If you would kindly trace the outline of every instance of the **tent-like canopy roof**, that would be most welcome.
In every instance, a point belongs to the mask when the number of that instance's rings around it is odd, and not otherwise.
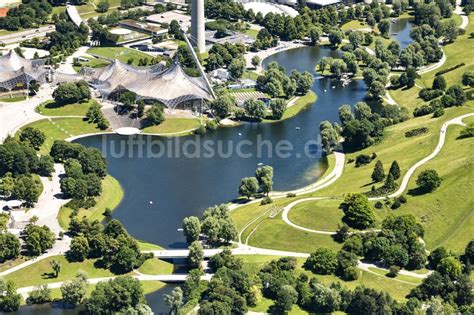
[[[108,97],[113,92],[125,89],[136,93],[140,99],[154,99],[160,101],[168,107],[173,108],[179,104],[187,101],[204,99],[209,100],[213,98],[203,78],[194,78],[187,75],[178,62],[174,62],[169,68],[163,70],[162,66],[157,65],[150,67],[135,67],[116,60],[106,67],[94,70],[90,69],[84,72],[85,79],[105,97]]]
[[[19,84],[26,84],[33,80],[35,80],[41,83],[45,81],[48,71],[44,66],[45,60],[37,59],[39,60],[31,60],[20,57],[15,51],[11,50],[8,54],[0,56],[0,87],[9,90],[11,90]]]

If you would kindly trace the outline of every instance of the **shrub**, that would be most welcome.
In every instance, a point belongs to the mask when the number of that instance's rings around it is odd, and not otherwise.
[[[395,198],[394,201],[391,206],[391,209],[394,210],[400,207],[401,205],[401,203],[399,199],[397,198]]]
[[[206,125],[206,129],[211,130],[216,130],[218,127],[218,125],[216,121],[215,120],[212,120],[208,121]]]
[[[376,209],[381,209],[383,207],[383,203],[381,201],[377,201],[374,206],[375,206]]]
[[[400,267],[395,265],[392,265],[391,267],[390,265],[389,272],[387,273],[387,277],[395,278],[398,274],[400,270]]]
[[[461,63],[459,64],[458,64],[452,67],[441,70],[435,73],[435,76],[441,75],[454,70],[459,68],[465,65],[465,63]]]
[[[288,192],[287,197],[290,198],[296,197],[296,194],[294,193],[289,193]]]
[[[423,105],[419,107],[416,107],[413,112],[413,115],[416,117],[418,117],[426,115],[433,113],[435,109],[431,106],[426,104]]]
[[[263,198],[260,203],[260,205],[265,205],[273,203],[273,201],[270,197],[266,196],[268,197]]]
[[[401,195],[399,198],[398,196],[398,200],[403,204],[405,204],[407,201],[407,199],[405,195]]]
[[[204,125],[200,125],[194,132],[196,134],[200,135],[204,135],[206,132],[206,127]]]
[[[420,135],[428,132],[430,130],[426,127],[419,127],[421,128],[416,128],[405,132],[405,137],[412,137]]]
[[[368,155],[364,154],[361,154],[356,157],[356,159],[355,166],[358,167],[368,164],[372,161],[372,157]]]
[[[443,91],[442,90],[423,88],[419,93],[420,98],[421,98],[425,101],[429,101],[443,95]]]
[[[443,116],[445,113],[444,108],[440,107],[438,108],[436,108],[433,113],[432,117],[435,118]]]

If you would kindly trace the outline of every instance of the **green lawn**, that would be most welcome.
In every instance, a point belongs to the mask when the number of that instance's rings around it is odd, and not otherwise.
[[[0,272],[2,272],[6,270],[16,266],[26,261],[27,260],[23,257],[20,257],[12,260],[8,260],[3,263],[0,263]]]
[[[249,29],[245,31],[244,34],[253,38],[256,38],[259,32],[259,30],[255,29]]]
[[[94,207],[87,209],[80,209],[78,215],[79,218],[86,217],[90,220],[97,220],[101,221],[105,218],[103,214],[106,208],[115,209],[123,198],[123,190],[119,183],[116,179],[109,175],[102,181],[102,192],[100,196],[96,198],[96,204]],[[58,220],[60,224],[63,229],[67,229],[70,221],[70,215],[72,210],[65,205],[61,208],[58,216]]]
[[[112,59],[117,59],[122,62],[126,63],[129,59],[133,58],[133,64],[138,66],[139,59],[148,58],[149,60],[153,58],[153,56],[144,53],[134,49],[130,49],[125,47],[92,47],[86,52],[93,55],[101,56],[105,58]]]
[[[173,272],[174,266],[172,263],[170,263],[154,258],[152,258],[145,261],[142,266],[139,267],[138,270],[141,273],[151,275],[155,275],[170,274]]]
[[[158,245],[154,244],[139,240],[137,240],[140,250],[144,251],[149,250],[162,250],[163,248]]]
[[[447,109],[445,115],[439,118],[433,118],[429,115],[411,119],[402,123],[391,126],[386,129],[384,138],[381,142],[363,150],[346,154],[346,163],[342,176],[333,184],[315,193],[314,195],[321,196],[340,197],[349,192],[366,192],[370,190],[372,185],[371,174],[373,170],[376,160],[380,160],[383,164],[386,174],[393,160],[397,160],[401,170],[402,177],[411,166],[432,152],[438,143],[440,127],[446,121],[466,113],[472,112],[472,109],[465,107]],[[348,160],[354,159],[360,154],[365,154],[370,155],[375,152],[378,156],[374,161],[364,166],[359,167],[355,167],[355,163],[348,163]],[[422,135],[408,138],[405,137],[405,132],[423,126],[429,128],[428,132]],[[378,182],[377,187],[383,184]]]
[[[186,131],[197,129],[200,125],[200,120],[196,118],[167,118],[163,123],[157,126],[153,126],[147,127],[142,130],[143,133],[164,134],[180,134]],[[187,133],[193,133],[192,132]]]
[[[414,214],[421,222],[425,229],[424,239],[429,250],[441,245],[458,253],[463,252],[466,245],[473,237],[474,215],[474,201],[472,197],[474,186],[472,179],[474,172],[474,161],[472,157],[474,150],[474,139],[456,139],[463,127],[459,126],[451,126],[448,131],[445,145],[439,154],[433,159],[416,171],[409,184],[408,189],[416,188],[415,180],[420,172],[427,169],[435,169],[443,179],[441,186],[434,192],[427,194],[409,196],[407,203],[396,211],[401,214]]]
[[[443,46],[447,59],[443,66],[433,71],[423,74],[417,82],[420,85],[426,87],[431,87],[435,74],[440,71],[457,65],[465,62],[465,65],[442,75],[446,79],[448,86],[455,84],[461,84],[461,79],[464,72],[474,70],[474,58],[472,58],[473,39],[470,37],[470,33],[474,32],[474,13],[471,13],[469,17],[469,23],[464,35],[459,36],[454,43]],[[401,89],[390,91],[391,94],[395,101],[401,105],[407,107],[411,113],[415,107],[425,103],[418,96],[419,90],[416,86],[406,90]],[[456,14],[454,18],[456,20],[460,18]]]
[[[39,261],[34,264],[21,269],[10,274],[4,277],[7,280],[13,280],[17,287],[23,287],[49,283],[59,282],[71,279],[75,277],[76,273],[80,270],[84,271],[88,276],[89,278],[106,277],[114,276],[115,275],[106,269],[96,268],[94,265],[97,259],[88,259],[82,262],[68,262],[65,256],[52,256]],[[56,260],[60,262],[61,266],[61,270],[57,278],[52,277],[52,269],[49,262],[53,260]]]
[[[340,204],[341,200],[321,200],[314,202],[310,201],[299,204],[292,208],[288,215],[290,220],[294,223],[301,226],[316,230],[331,231],[335,231],[341,223],[343,212],[338,208]]]
[[[399,274],[394,278],[400,280],[412,283],[415,285],[417,285],[421,284],[422,280],[421,278],[418,278],[401,274]],[[383,276],[387,277],[386,276],[388,272],[389,271],[373,267],[369,267],[369,270],[378,274],[379,275]]]
[[[342,31],[356,30],[359,29],[371,28],[365,21],[353,20],[342,25],[341,27]]]
[[[26,100],[26,96],[24,95],[18,95],[20,96],[7,97],[9,96],[0,98],[0,102],[7,102],[9,103],[14,102],[18,102]]]
[[[87,59],[90,61],[84,62],[80,62],[81,66],[73,66],[73,67],[76,72],[78,72],[80,71],[82,67],[99,68],[105,67],[106,66],[110,64],[110,62],[104,59],[96,58],[90,58],[82,57]]]
[[[53,99],[40,104],[36,109],[37,112],[45,116],[85,116],[91,104],[97,101],[92,100],[82,103],[78,103],[70,104],[62,106],[57,106]]]
[[[309,91],[306,95],[299,97],[292,106],[288,107],[285,111],[281,119],[279,120],[275,120],[267,119],[263,120],[263,122],[268,123],[276,122],[282,120],[283,120],[294,117],[295,116],[301,112],[308,108],[308,106],[315,103],[317,99],[317,95],[312,91]]]
[[[86,122],[81,118],[55,118],[53,119],[45,119],[37,121],[27,125],[22,128],[31,127],[37,128],[44,132],[46,136],[45,142],[40,149],[40,154],[45,154],[49,153],[51,147],[55,140],[59,140],[69,138],[69,137],[92,133],[99,133],[104,131],[97,128],[95,124],[90,124]]]

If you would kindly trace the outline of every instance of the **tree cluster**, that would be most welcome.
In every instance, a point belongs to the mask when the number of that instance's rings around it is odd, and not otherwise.
[[[141,266],[146,259],[150,258],[148,254],[141,254],[137,241],[130,235],[119,221],[114,219],[108,222],[105,227],[97,220],[91,222],[84,218],[80,220],[76,217],[72,217],[69,227],[69,231],[73,236],[70,249],[67,254],[68,258],[74,261],[81,261],[87,258],[100,258],[100,264],[115,273],[119,274],[123,274]]]
[[[307,93],[313,84],[314,78],[310,73],[306,72],[300,73],[293,70],[290,76],[286,75],[284,68],[280,66],[275,62],[268,64],[267,68],[263,75],[259,76],[257,80],[258,88],[263,92],[267,93],[274,98],[283,98],[288,99],[297,93],[299,95],[303,95]]]
[[[248,198],[249,199],[259,191],[260,191],[264,194],[268,195],[272,190],[273,186],[273,167],[265,165],[258,168],[255,173],[255,177],[247,177],[242,179],[239,188],[239,194]]]
[[[200,219],[196,217],[186,217],[183,221],[183,232],[189,245],[190,244],[199,239],[202,234],[208,243],[212,245],[227,244],[237,237],[237,230],[234,223],[230,217],[228,207],[225,205],[219,205],[217,206],[211,207],[205,210],[202,218]]]
[[[14,7],[10,9],[5,17],[0,17],[0,29],[5,29],[11,31],[16,31],[20,28],[29,28],[38,27],[45,24],[49,21],[49,16],[52,12],[52,7],[50,3],[46,0],[32,0],[30,1],[25,1],[17,7]]]
[[[57,106],[62,106],[68,104],[83,102],[89,100],[91,97],[91,93],[87,81],[78,81],[80,82],[68,83],[64,83],[59,85],[53,93],[53,97]]]
[[[234,44],[227,42],[223,44],[216,43],[209,51],[209,55],[206,61],[205,67],[207,71],[212,71],[221,68],[227,68],[232,77],[236,79],[240,78],[245,70],[246,64],[243,54],[245,53],[245,46],[242,44]]]

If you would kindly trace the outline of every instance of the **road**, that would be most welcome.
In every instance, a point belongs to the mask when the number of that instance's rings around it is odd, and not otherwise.
[[[31,29],[23,31],[16,32],[11,34],[0,36],[0,43],[4,43],[6,45],[19,42],[28,40],[37,37],[42,37],[46,36],[47,33],[55,31],[55,26],[53,25],[46,25],[48,26],[43,26],[37,29]]]

